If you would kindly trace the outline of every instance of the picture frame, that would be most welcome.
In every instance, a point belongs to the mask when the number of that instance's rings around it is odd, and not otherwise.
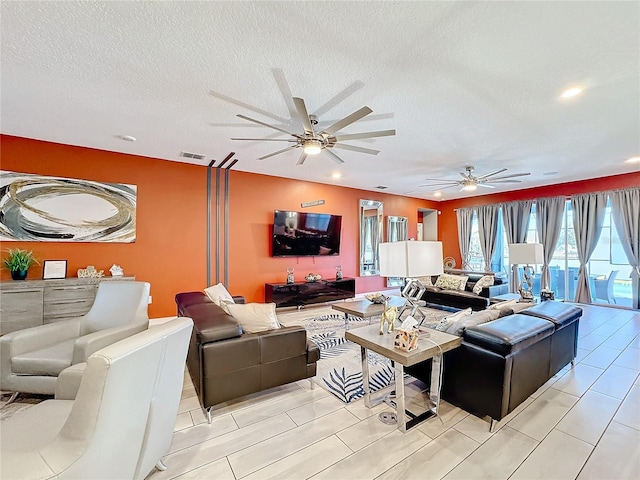
[[[62,279],[66,278],[67,266],[67,260],[45,260],[43,263],[43,279]]]

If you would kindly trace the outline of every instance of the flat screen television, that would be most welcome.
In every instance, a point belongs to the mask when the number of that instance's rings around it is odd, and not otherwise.
[[[340,251],[341,221],[342,217],[337,215],[276,210],[274,216],[272,243],[272,256],[276,257],[283,256],[319,256],[338,255]]]

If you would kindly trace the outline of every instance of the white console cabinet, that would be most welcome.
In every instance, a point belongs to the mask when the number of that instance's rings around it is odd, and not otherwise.
[[[132,275],[123,277],[75,278],[44,280],[4,281],[0,282],[0,335],[13,331],[53,322],[83,315],[88,312],[94,301],[99,283],[103,281],[131,281],[136,279]]]

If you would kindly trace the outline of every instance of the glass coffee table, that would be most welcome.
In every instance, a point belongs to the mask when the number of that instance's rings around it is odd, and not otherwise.
[[[437,413],[439,407],[442,370],[444,353],[460,346],[462,338],[442,332],[429,329],[428,334],[422,333],[419,337],[417,349],[406,352],[394,347],[395,335],[387,333],[380,335],[378,325],[370,325],[345,332],[345,339],[360,345],[363,376],[364,402],[368,409],[386,400],[386,395],[380,395],[378,399],[372,400],[370,391],[367,355],[368,349],[392,360],[395,366],[395,404],[398,429],[404,433],[409,429]],[[430,394],[431,408],[417,415],[405,410],[404,368],[429,360],[432,359]],[[405,413],[409,416],[410,420],[406,420]]]

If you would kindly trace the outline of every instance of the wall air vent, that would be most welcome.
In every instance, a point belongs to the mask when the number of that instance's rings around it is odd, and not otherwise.
[[[182,151],[181,153],[180,151],[180,156],[186,158],[198,160],[204,160],[206,156],[205,155],[187,152]]]
[[[379,185],[374,188],[379,189],[383,190],[388,188],[388,186],[380,185]]]

